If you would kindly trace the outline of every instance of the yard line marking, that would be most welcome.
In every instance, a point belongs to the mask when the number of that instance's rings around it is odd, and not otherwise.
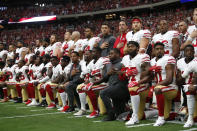
[[[71,117],[66,117],[69,118],[76,118],[73,116],[69,116]]]
[[[95,123],[103,122],[100,120],[96,121],[92,121]]]
[[[22,109],[29,108],[31,107],[16,107],[16,109]]]
[[[76,118],[80,118],[86,116],[84,115],[82,116],[73,116]]]
[[[192,129],[182,130],[179,131],[196,131],[197,129],[197,128],[190,128]]]
[[[127,126],[127,128],[140,127],[144,126],[153,125],[155,123],[149,123],[147,124],[142,124],[130,126]]]
[[[0,119],[6,119],[19,118],[31,117],[35,116],[39,116],[53,114],[60,114],[60,112],[52,112],[54,113],[50,113],[36,114],[28,115],[20,116],[16,116],[4,117],[0,117]]]
[[[5,106],[12,107],[12,106],[15,107],[20,106],[20,107],[24,105],[7,105]]]
[[[37,110],[29,110],[33,112],[40,111],[44,111],[42,110],[49,111],[45,109],[41,109]]]

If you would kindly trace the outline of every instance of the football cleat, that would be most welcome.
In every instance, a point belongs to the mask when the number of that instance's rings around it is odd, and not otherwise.
[[[192,127],[194,125],[194,121],[190,120],[187,120],[187,121],[184,125],[183,127],[186,128]]]
[[[48,105],[49,106],[45,108],[47,109],[52,109],[56,108],[56,105],[54,103],[50,103],[52,104]]]
[[[89,115],[85,117],[87,118],[95,118],[99,116],[98,111],[94,111]]]
[[[27,105],[31,103],[32,101],[28,99],[26,103],[25,104]]]
[[[0,101],[2,103],[10,101],[9,100],[7,97],[5,98]]]
[[[139,122],[138,117],[133,115],[130,119],[130,120],[125,123],[126,126],[130,126],[136,124],[140,123]]]
[[[68,110],[69,109],[69,105],[68,107],[67,105],[63,107],[61,111],[62,112],[64,112]]]
[[[31,103],[26,106],[38,106],[40,104],[35,101],[32,101]]]
[[[154,124],[153,126],[158,127],[156,126],[161,126],[165,124],[165,120],[160,118],[158,118]]]
[[[82,116],[86,114],[86,111],[84,110],[79,110],[78,112],[74,113],[74,116]]]

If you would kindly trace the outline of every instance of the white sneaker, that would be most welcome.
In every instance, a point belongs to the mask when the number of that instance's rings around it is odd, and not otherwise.
[[[84,110],[79,110],[78,112],[74,113],[74,116],[81,116],[86,114],[86,111]]]
[[[36,106],[40,104],[35,101],[32,101],[31,103],[26,106]]]
[[[64,109],[64,108],[65,107],[62,107],[56,110],[60,111]]]
[[[161,126],[165,124],[165,120],[160,118],[158,118],[153,126],[158,127],[156,126]]]
[[[193,126],[194,125],[194,121],[191,120],[187,120],[187,121],[184,125],[183,127],[188,128]]]
[[[126,126],[130,126],[136,124],[138,124],[139,123],[138,116],[134,116],[134,114],[130,119],[130,120],[125,123]]]

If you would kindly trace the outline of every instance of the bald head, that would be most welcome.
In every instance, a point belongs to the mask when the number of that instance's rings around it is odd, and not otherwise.
[[[79,31],[75,31],[73,32],[71,38],[72,36],[72,40],[78,40],[80,37],[80,32]]]

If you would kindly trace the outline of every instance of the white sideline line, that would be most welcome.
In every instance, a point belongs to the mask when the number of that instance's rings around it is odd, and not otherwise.
[[[147,124],[142,124],[130,126],[127,126],[127,128],[140,127],[144,126],[153,125],[155,123],[149,123]]]
[[[197,129],[197,128],[191,128],[190,129],[182,130],[179,131],[196,131]]]
[[[18,116],[4,117],[0,117],[0,119],[6,119],[19,118],[31,117],[35,116],[39,116],[53,114],[60,114],[60,112],[54,112],[52,113],[48,113],[38,114],[26,115],[22,116]]]

